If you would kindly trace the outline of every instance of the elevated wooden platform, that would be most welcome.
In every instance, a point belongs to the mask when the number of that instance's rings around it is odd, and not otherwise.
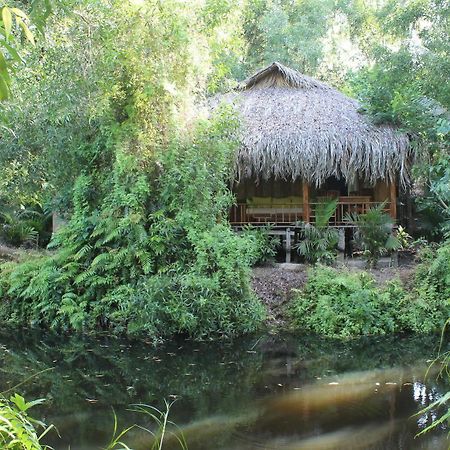
[[[269,204],[262,204],[254,205],[246,203],[238,203],[231,208],[230,215],[230,223],[234,226],[241,226],[250,225],[254,226],[269,225],[273,228],[280,228],[293,227],[297,226],[301,223],[315,223],[316,213],[316,209],[319,202],[305,204],[301,203]],[[347,219],[347,215],[351,213],[365,213],[371,208],[380,205],[381,202],[373,202],[369,196],[348,196],[344,197],[339,197],[335,212],[330,220],[329,225],[333,227],[353,227]],[[384,210],[395,218],[391,202],[386,202]]]

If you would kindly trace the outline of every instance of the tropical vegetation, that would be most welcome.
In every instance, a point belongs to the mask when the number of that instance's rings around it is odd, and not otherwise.
[[[0,324],[16,327],[29,326],[70,333],[107,332],[147,337],[153,343],[178,335],[199,339],[239,335],[255,331],[264,323],[265,308],[251,288],[251,268],[275,253],[261,231],[234,232],[228,222],[228,210],[235,201],[230,186],[235,174],[240,122],[231,109],[223,106],[212,116],[201,107],[218,93],[229,92],[248,74],[275,60],[333,85],[361,102],[361,111],[375,123],[395,126],[409,135],[414,145],[415,164],[410,175],[413,184],[402,186],[412,214],[405,230],[415,238],[422,236],[434,244],[419,251],[419,262],[409,286],[397,280],[379,288],[370,274],[349,272],[321,266],[311,268],[306,288],[296,290],[288,312],[292,327],[303,332],[343,337],[401,332],[430,333],[443,327],[450,314],[450,216],[449,87],[448,2],[443,0],[384,0],[378,3],[365,0],[199,0],[191,1],[47,0],[3,2],[0,30],[0,244],[28,249],[19,260],[0,265]],[[357,241],[372,269],[382,255],[408,241],[403,231],[396,239],[392,223],[381,207],[347,218],[359,228]],[[0,400],[0,415],[7,427],[0,425],[0,439],[12,448],[39,448],[39,437],[27,412],[30,404],[19,396]],[[333,206],[321,206],[316,224],[303,226],[298,252],[308,263],[334,263],[338,236],[328,225]],[[65,223],[52,237],[51,216]]]
[[[406,288],[400,280],[393,280],[379,287],[370,273],[357,271],[338,270],[328,267],[320,266],[310,269],[308,280],[303,290],[295,290],[294,298],[289,307],[288,314],[291,320],[291,326],[295,330],[333,337],[349,337],[354,336],[405,332],[428,333],[440,331],[450,315],[450,277],[442,278],[442,272],[447,273],[449,261],[448,254],[450,246],[446,245],[435,253],[423,259],[417,270],[415,282]]]
[[[42,439],[51,428],[46,426],[43,422],[33,419],[28,412],[30,408],[43,402],[44,399],[35,400],[30,402],[25,401],[23,397],[18,394],[14,394],[9,400],[0,395],[0,443],[2,448],[10,450],[45,450],[49,448],[41,443]],[[36,431],[39,429],[43,431]]]
[[[331,218],[335,213],[337,204],[337,200],[331,200],[328,202],[322,202],[317,205],[315,215],[315,224],[303,224],[300,233],[300,241],[297,246],[297,252],[307,261],[311,263],[331,264],[336,259],[339,234],[337,230],[329,226],[329,222]]]
[[[356,226],[355,241],[357,246],[361,247],[363,251],[363,255],[366,259],[368,268],[372,268],[376,267],[379,258],[390,251],[398,250],[401,246],[400,241],[394,233],[394,223],[392,218],[384,211],[385,203],[369,208],[369,210],[363,213],[350,213],[347,218],[348,221]]]

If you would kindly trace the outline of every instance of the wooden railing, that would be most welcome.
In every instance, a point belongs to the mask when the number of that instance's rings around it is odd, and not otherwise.
[[[252,225],[271,224],[280,224],[278,225],[292,224],[303,220],[303,204],[279,204],[275,205],[267,204],[268,205],[262,204],[253,206],[245,203],[239,203],[231,208],[230,215],[230,220],[231,224],[235,225],[254,224]]]
[[[257,225],[271,224],[280,226],[291,225],[304,221],[304,208],[302,204],[279,204],[275,205],[271,204],[249,205],[245,203],[238,203],[231,208],[230,213],[230,222],[232,225],[241,226],[246,224]],[[338,202],[335,212],[329,222],[329,226],[341,227],[352,226],[346,217],[349,213],[365,213],[369,208],[377,206],[381,202],[365,201],[353,201],[351,197],[341,197],[341,201]],[[319,203],[309,203],[310,223],[315,223],[316,208]],[[385,203],[384,211],[389,213],[390,209],[390,203]]]

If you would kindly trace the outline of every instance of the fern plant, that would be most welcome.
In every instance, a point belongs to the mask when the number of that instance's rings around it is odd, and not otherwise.
[[[329,221],[335,212],[337,205],[337,200],[331,200],[326,202],[322,202],[317,205],[316,212],[316,219],[314,224],[302,224],[300,232],[300,241],[296,246],[298,254],[304,257],[306,261],[312,263],[331,264],[336,258],[339,235],[337,231],[329,226]]]
[[[393,227],[394,223],[392,219],[388,214],[384,212],[385,202],[373,207],[369,208],[367,212],[363,213],[349,213],[345,218],[357,227],[355,241],[362,247],[367,263],[368,268],[372,268],[376,267],[380,257],[391,251],[401,248],[401,243],[397,237],[393,234]]]
[[[227,186],[235,144],[229,132],[230,119],[226,119],[204,123],[191,143],[175,142],[159,156],[164,176],[155,178],[153,172],[143,170],[135,156],[122,149],[117,149],[116,158],[109,177],[99,181],[98,177],[83,175],[78,178],[74,190],[74,211],[67,225],[59,230],[49,247],[55,251],[51,254],[32,259],[21,264],[7,264],[0,267],[0,297],[7,300],[0,305],[0,322],[37,325],[54,329],[83,332],[98,329],[108,329],[117,333],[146,334],[156,341],[178,333],[199,337],[217,334],[230,335],[254,331],[264,318],[264,308],[252,292],[250,286],[250,268],[261,256],[263,245],[254,235],[234,233],[225,218],[233,198]]]

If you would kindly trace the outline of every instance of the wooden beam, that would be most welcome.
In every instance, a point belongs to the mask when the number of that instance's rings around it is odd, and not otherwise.
[[[390,210],[390,214],[393,220],[396,221],[397,219],[397,205],[396,200],[397,202],[396,195],[396,183],[394,182],[390,182],[389,191]]]
[[[307,181],[303,179],[302,185],[302,189],[303,209],[303,214],[304,222],[309,223],[310,223],[310,215],[309,194],[309,185]]]

